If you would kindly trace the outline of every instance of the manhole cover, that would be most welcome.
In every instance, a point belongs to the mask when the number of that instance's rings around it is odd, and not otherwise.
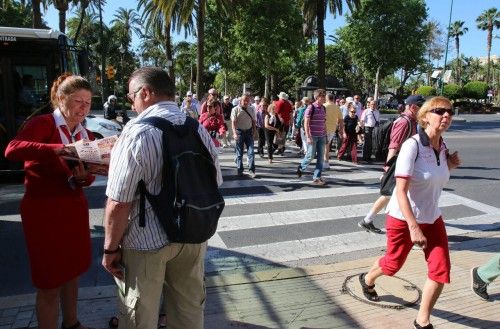
[[[368,300],[364,297],[359,279],[359,274],[358,274],[347,277],[343,284],[342,291],[361,301],[378,307],[400,309],[415,305],[420,301],[421,295],[421,290],[411,282],[405,279],[395,276],[382,276],[377,279],[375,288],[380,298],[380,302],[373,302]]]

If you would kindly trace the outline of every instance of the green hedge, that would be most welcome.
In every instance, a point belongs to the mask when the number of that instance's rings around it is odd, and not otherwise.
[[[468,83],[463,87],[463,93],[465,97],[475,99],[485,99],[487,95],[488,86],[487,83],[480,81],[472,81]]]
[[[418,94],[419,94],[425,97],[434,96],[437,94],[436,90],[437,89],[431,86],[422,86],[418,88],[415,93]]]
[[[462,97],[463,92],[459,85],[455,84],[448,84],[444,86],[443,91],[443,96],[446,97],[451,100],[455,100]]]

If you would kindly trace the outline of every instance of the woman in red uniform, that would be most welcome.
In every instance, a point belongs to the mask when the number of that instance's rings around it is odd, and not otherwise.
[[[37,289],[36,308],[39,328],[57,328],[59,303],[62,307],[63,319],[62,328],[83,328],[77,319],[76,311],[79,276],[89,268],[91,257],[88,204],[81,187],[90,185],[95,178],[86,171],[82,163],[69,164],[58,155],[64,154],[64,145],[83,138],[94,139],[92,134],[81,125],[90,109],[92,92],[90,84],[83,77],[64,74],[55,81],[51,90],[51,99],[54,109],[54,113],[33,117],[8,145],[5,154],[8,159],[16,161],[24,161],[26,191],[21,204],[21,217],[30,263],[33,282]]]

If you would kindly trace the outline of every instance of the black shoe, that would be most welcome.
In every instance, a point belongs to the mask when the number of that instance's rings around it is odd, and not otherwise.
[[[237,175],[239,176],[243,176],[243,170],[237,170]]]
[[[488,283],[484,282],[479,276],[477,272],[477,267],[471,269],[471,287],[472,291],[478,295],[478,296],[484,300],[489,300],[489,296],[487,292],[487,287]]]
[[[299,179],[300,177],[301,179],[302,173],[300,164],[297,168],[296,173]]]
[[[432,324],[430,322],[429,324],[425,326],[421,326],[420,323],[419,325],[415,319],[413,325],[414,325],[414,329],[432,329],[434,328]]]
[[[366,299],[370,301],[376,302],[380,301],[380,299],[377,293],[374,288],[375,288],[375,284],[370,286],[366,284],[365,277],[367,273],[363,273],[359,275],[359,281],[361,285],[363,293]]]
[[[369,232],[380,234],[383,234],[382,230],[374,226],[374,224],[370,222],[371,223],[365,223],[364,220],[362,220],[358,222],[358,226],[361,228],[365,229],[368,233]]]

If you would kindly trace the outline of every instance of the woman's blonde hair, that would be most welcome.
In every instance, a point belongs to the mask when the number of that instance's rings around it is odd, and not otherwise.
[[[425,129],[426,128],[428,123],[425,119],[427,113],[433,109],[440,107],[453,108],[451,101],[447,98],[443,96],[435,96],[425,101],[424,103],[419,110],[417,114],[417,120],[420,126]]]
[[[54,109],[60,106],[59,99],[61,96],[66,97],[79,90],[83,89],[92,92],[92,88],[89,82],[84,78],[80,76],[74,75],[71,73],[66,72],[59,76],[54,82],[51,88],[51,102]]]

